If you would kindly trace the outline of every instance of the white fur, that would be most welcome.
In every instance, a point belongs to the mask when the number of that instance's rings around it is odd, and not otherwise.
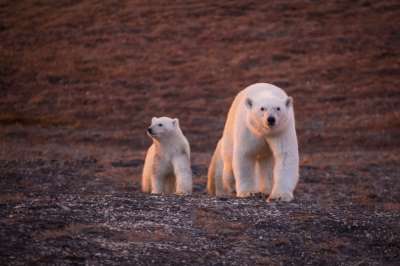
[[[223,195],[232,194],[236,190],[237,197],[246,197],[259,192],[269,195],[268,201],[276,200],[289,201],[293,200],[293,192],[297,184],[299,176],[299,162],[298,147],[292,98],[288,96],[283,90],[273,85],[265,83],[258,83],[250,86],[241,91],[235,98],[229,111],[224,130],[223,135],[218,144],[210,164],[208,176],[208,190],[210,194]],[[268,117],[274,117],[276,122],[272,127],[267,121]]]
[[[153,118],[150,128],[152,133],[148,132],[148,135],[153,139],[153,143],[148,150],[146,155],[142,178],[142,191],[155,194],[167,193],[174,193],[184,195],[188,195],[192,193],[192,174],[190,166],[190,145],[180,129],[178,119],[172,119],[165,116],[160,118]]]

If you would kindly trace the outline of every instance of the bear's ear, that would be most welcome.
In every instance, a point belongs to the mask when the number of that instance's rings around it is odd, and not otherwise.
[[[293,105],[293,98],[289,96],[286,100],[285,103],[286,107],[289,107]]]
[[[179,125],[179,120],[180,119],[176,118],[172,120],[174,121],[172,122],[174,126],[178,127]]]
[[[153,117],[151,121],[153,125],[154,122],[155,124],[155,120],[157,119],[157,117]]]
[[[245,103],[246,107],[250,109],[252,108],[253,104],[252,100],[250,98],[246,98]]]

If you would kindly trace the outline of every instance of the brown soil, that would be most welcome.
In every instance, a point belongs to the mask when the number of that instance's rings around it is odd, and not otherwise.
[[[57,1],[6,1],[0,4],[0,264],[181,264],[282,265],[295,264],[398,265],[400,258],[400,88],[400,6],[398,1],[168,1],[163,4],[140,1],[61,0]],[[207,166],[216,143],[221,134],[228,108],[235,94],[246,86],[257,82],[269,82],[281,87],[294,97],[301,156],[301,178],[292,204],[267,203],[262,198],[221,200],[204,194]],[[195,182],[195,194],[189,197],[144,195],[139,190],[139,179],[145,151],[151,142],[144,132],[152,116],[179,117],[181,126],[191,144]]]

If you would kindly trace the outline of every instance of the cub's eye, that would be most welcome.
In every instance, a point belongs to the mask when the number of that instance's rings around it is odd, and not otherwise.
[[[164,126],[160,123],[160,124],[157,125],[160,127]]]
[[[265,108],[263,107],[260,108],[261,111],[265,111]]]
[[[277,107],[277,111],[280,111],[280,107]]]

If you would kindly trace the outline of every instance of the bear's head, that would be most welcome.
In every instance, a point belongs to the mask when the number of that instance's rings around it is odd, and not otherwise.
[[[151,121],[151,126],[147,129],[147,133],[151,138],[159,140],[174,136],[180,131],[179,126],[179,121],[177,118],[173,119],[168,117],[153,117]]]
[[[267,97],[251,98],[249,97],[245,99],[245,105],[248,111],[247,114],[247,124],[251,130],[255,131],[259,134],[264,135],[272,135],[280,132],[284,130],[288,125],[290,121],[293,105],[293,101],[292,97],[288,97],[283,100],[279,98],[273,97]]]

